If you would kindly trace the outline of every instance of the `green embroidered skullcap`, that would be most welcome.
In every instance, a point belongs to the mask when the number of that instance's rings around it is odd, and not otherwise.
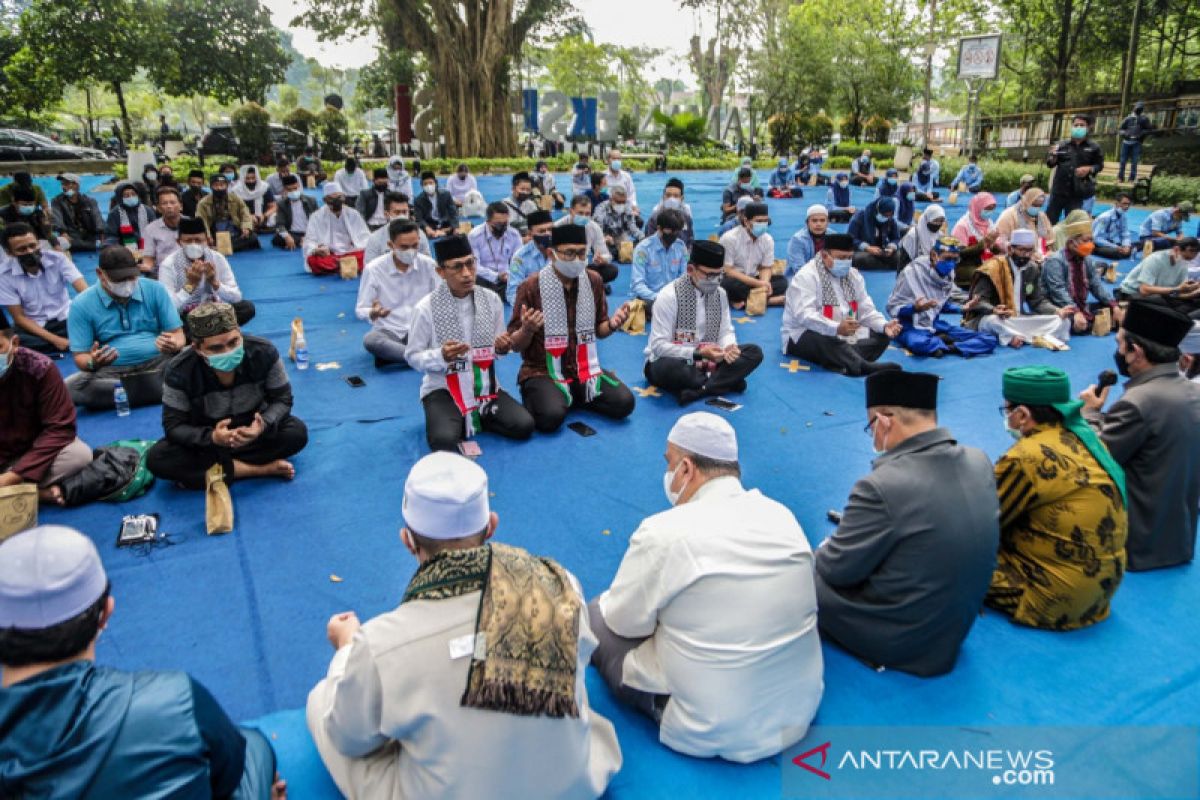
[[[1003,398],[1016,405],[1033,405],[1048,406],[1071,401],[1070,380],[1066,373],[1058,368],[1046,366],[1028,366],[1024,367],[1009,367],[1003,374]]]
[[[237,322],[235,312],[230,304],[221,302],[212,302],[199,305],[188,314],[187,323],[190,334],[194,340],[199,340],[228,332],[237,328]]]

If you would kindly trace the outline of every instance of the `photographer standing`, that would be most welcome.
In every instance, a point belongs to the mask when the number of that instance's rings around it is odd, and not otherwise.
[[[1060,143],[1047,155],[1046,166],[1057,168],[1054,174],[1046,213],[1052,225],[1057,223],[1063,214],[1082,208],[1084,201],[1096,194],[1096,176],[1103,169],[1104,157],[1100,146],[1088,138],[1093,121],[1090,115],[1081,113],[1074,116],[1069,140]]]

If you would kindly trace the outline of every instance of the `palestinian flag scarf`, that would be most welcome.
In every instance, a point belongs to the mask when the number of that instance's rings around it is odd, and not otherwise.
[[[469,354],[448,365],[446,387],[463,417],[465,435],[469,438],[481,430],[481,415],[496,397],[499,389],[495,373],[494,334],[499,302],[494,292],[475,286],[471,297],[474,317]],[[458,314],[457,302],[444,281],[440,281],[430,297],[435,339],[440,346],[449,341],[465,341]]]
[[[675,281],[675,289],[677,305],[674,339],[675,344],[690,344],[715,345],[719,342],[724,300],[721,290],[702,296],[693,283],[690,277],[685,274]],[[703,336],[699,335],[697,328],[697,302],[700,297],[704,298],[706,316]]]
[[[571,381],[563,372],[562,359],[571,345],[566,302],[567,291],[552,266],[548,265],[538,273],[539,289],[544,321],[544,345],[549,376],[566,398],[568,406],[572,404],[572,395],[568,385]],[[589,277],[586,272],[577,279],[575,330],[576,345],[574,355],[578,381],[586,388],[585,402],[593,401],[600,391],[602,383],[616,385],[616,381],[603,372],[599,361],[597,345],[594,296]]]

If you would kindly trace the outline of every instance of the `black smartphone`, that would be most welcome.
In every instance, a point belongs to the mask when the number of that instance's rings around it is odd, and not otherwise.
[[[582,422],[572,422],[567,425],[568,428],[579,435],[586,437],[594,436],[597,432],[593,428]]]
[[[360,388],[366,385],[366,383],[359,375],[352,375],[345,378],[346,382],[353,388]]]
[[[705,401],[706,405],[716,407],[728,411],[734,411],[739,410],[742,406],[739,404],[721,397],[714,397]]]

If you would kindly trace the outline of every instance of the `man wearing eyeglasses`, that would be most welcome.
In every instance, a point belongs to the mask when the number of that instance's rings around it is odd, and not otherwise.
[[[657,293],[644,371],[648,382],[675,395],[683,406],[704,397],[746,391],[746,378],[762,363],[763,354],[759,346],[751,344],[739,348],[732,327],[727,297],[721,283],[724,276],[724,247],[717,243],[701,240],[694,243],[684,275],[668,283]]]

